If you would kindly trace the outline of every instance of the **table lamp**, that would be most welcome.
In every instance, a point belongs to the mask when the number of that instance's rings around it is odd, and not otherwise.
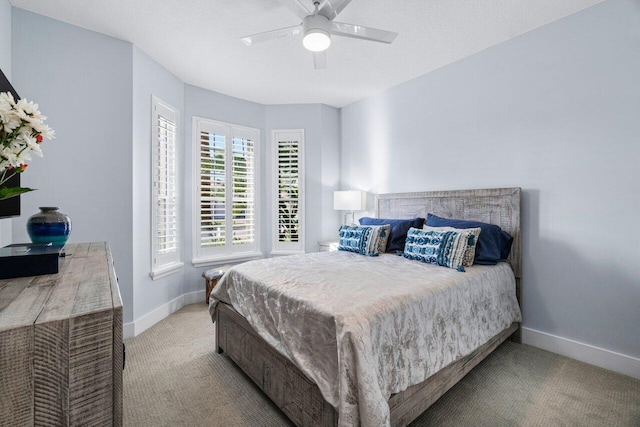
[[[346,225],[354,225],[354,211],[361,211],[366,209],[366,199],[367,193],[363,191],[351,190],[346,191],[334,191],[334,210],[346,211],[344,221]]]

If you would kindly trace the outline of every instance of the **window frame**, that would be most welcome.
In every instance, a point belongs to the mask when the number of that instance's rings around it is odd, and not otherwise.
[[[192,142],[193,146],[192,165],[193,192],[192,203],[192,265],[196,267],[215,265],[230,261],[241,261],[262,258],[261,244],[260,185],[261,143],[261,129],[200,117],[192,116]],[[254,240],[251,245],[234,247],[233,240],[227,237],[233,236],[232,232],[233,226],[232,205],[233,186],[225,186],[225,246],[202,248],[200,235],[201,229],[201,167],[200,140],[201,132],[210,129],[225,135],[225,170],[226,182],[232,182],[232,169],[227,166],[232,165],[233,155],[233,137],[246,138],[254,141],[253,151],[254,155]]]
[[[272,151],[272,183],[273,187],[272,194],[272,244],[271,255],[288,255],[305,253],[305,236],[306,232],[305,221],[306,216],[305,203],[306,196],[305,185],[305,133],[304,129],[275,129],[271,131]],[[297,140],[299,144],[298,151],[298,188],[299,192],[298,201],[298,207],[299,217],[298,222],[299,234],[299,238],[298,242],[291,243],[279,242],[279,182],[278,184],[279,173],[278,154],[280,141]]]
[[[180,174],[180,144],[181,118],[180,111],[158,97],[152,94],[151,111],[151,202],[151,255],[150,278],[156,280],[178,271],[183,267],[182,256],[181,209],[181,202],[182,198]],[[174,160],[175,196],[175,206],[176,250],[166,254],[159,254],[158,229],[157,207],[160,197],[157,178],[159,170],[157,158],[160,149],[159,128],[158,123],[159,117],[174,123],[176,129],[175,134]]]

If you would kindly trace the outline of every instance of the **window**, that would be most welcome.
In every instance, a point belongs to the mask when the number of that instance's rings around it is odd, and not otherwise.
[[[194,117],[194,132],[195,172],[194,181],[196,185],[194,212],[194,266],[201,266],[229,259],[247,259],[261,256],[259,242],[258,188],[259,130],[251,128]]]
[[[152,263],[150,277],[157,279],[173,272],[182,267],[180,245],[179,191],[178,168],[179,118],[179,112],[156,97],[152,97],[152,227]]]
[[[304,130],[298,129],[296,130],[273,130],[272,137],[274,150],[273,157],[273,183],[274,187],[273,216],[273,254],[287,254],[304,252],[304,149]]]

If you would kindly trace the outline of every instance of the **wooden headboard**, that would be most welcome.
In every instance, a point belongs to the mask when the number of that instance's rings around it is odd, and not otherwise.
[[[498,189],[488,189],[422,192],[381,194],[376,196],[375,203],[375,210],[377,218],[408,218],[419,217],[426,218],[429,213],[448,218],[481,221],[497,225],[514,237],[514,240],[508,260],[514,272],[516,278],[521,279],[521,244],[520,211],[521,188],[500,188]],[[520,295],[518,282],[518,299]]]

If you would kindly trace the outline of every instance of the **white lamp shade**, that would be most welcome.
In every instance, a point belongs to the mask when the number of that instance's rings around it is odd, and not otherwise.
[[[361,211],[366,209],[366,199],[367,193],[362,191],[348,190],[350,191],[334,191],[334,210],[353,211]]]

